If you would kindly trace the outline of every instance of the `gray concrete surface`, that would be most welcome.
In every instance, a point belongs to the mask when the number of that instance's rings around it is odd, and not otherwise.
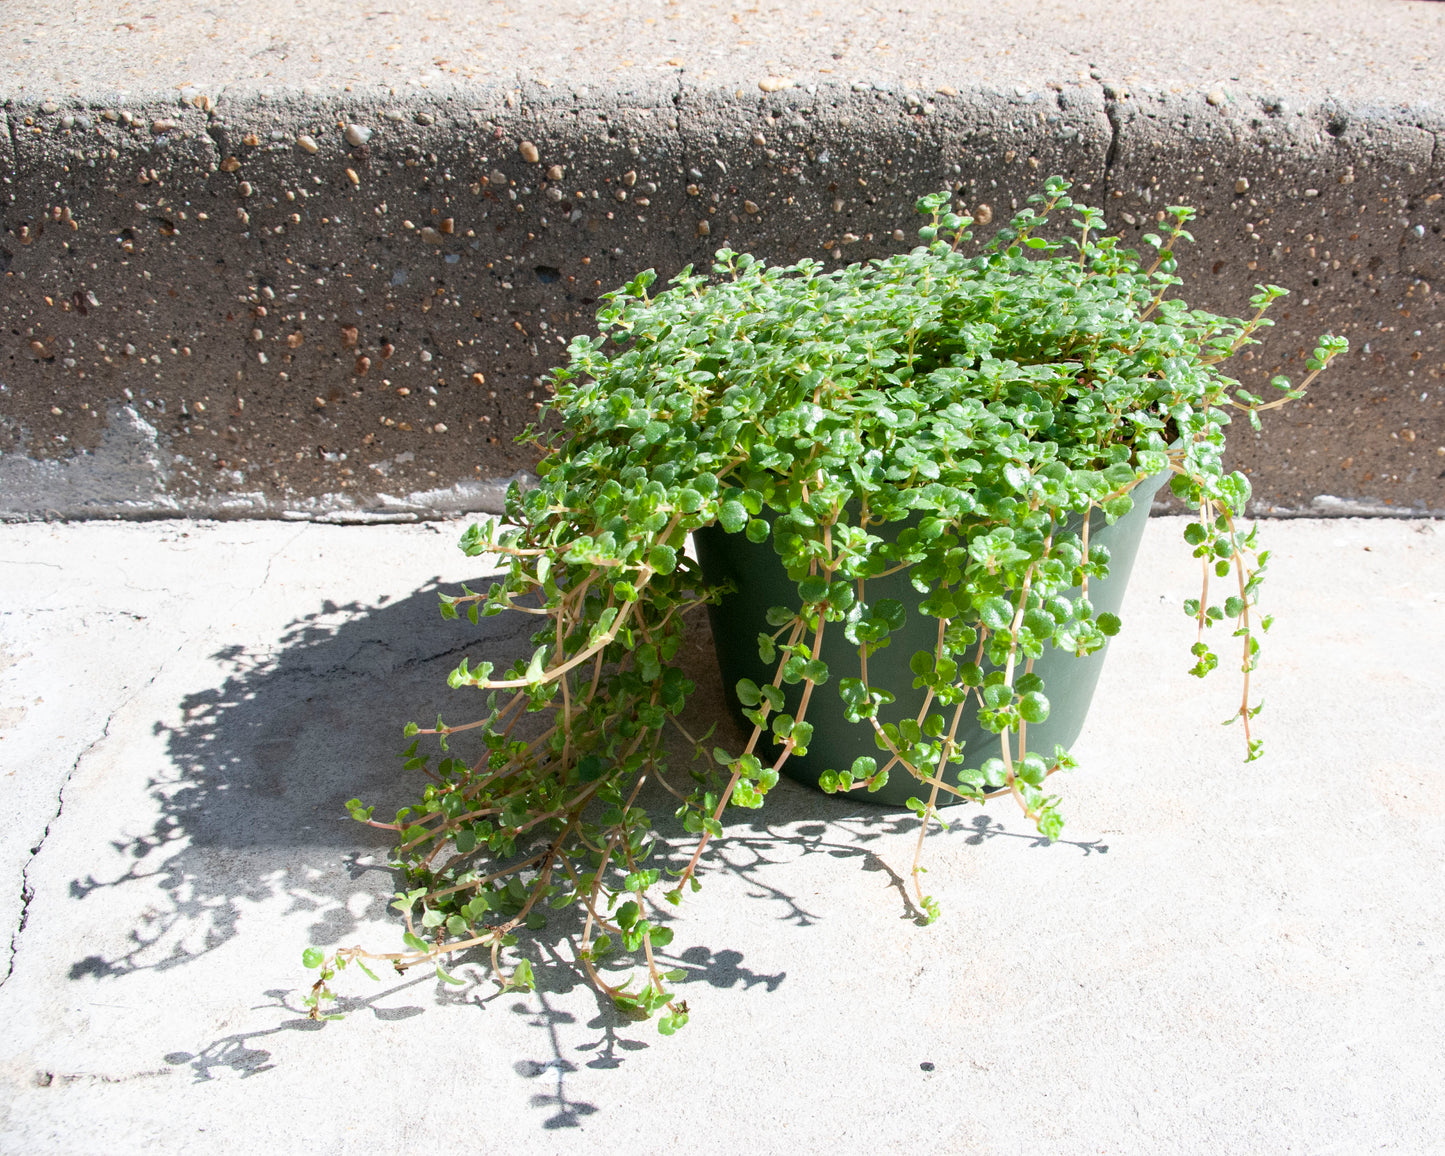
[[[443,678],[475,631],[437,618],[433,587],[478,575],[453,547],[459,523],[360,528],[256,521],[0,526],[0,813],[7,815],[0,868],[0,1152],[412,1153],[462,1145],[485,1152],[579,1152],[1435,1153],[1445,1135],[1445,916],[1436,898],[1445,863],[1445,787],[1435,754],[1445,726],[1438,690],[1445,639],[1445,540],[1436,521],[1293,520],[1264,527],[1275,552],[1266,601],[1278,617],[1260,672],[1266,760],[1245,767],[1236,731],[1219,727],[1238,691],[1223,669],[1201,686],[1185,674],[1191,626],[1178,608],[1197,576],[1175,518],[1152,519],[1067,796],[1064,840],[1044,847],[1007,806],[962,809],[927,848],[943,921],[918,927],[900,886],[911,855],[912,819],[781,784],[763,812],[737,815],[674,926],[693,1022],[671,1041],[611,1013],[571,968],[567,929],[545,932],[531,948],[542,990],[499,997],[479,965],[459,965],[467,985],[345,977],[346,1021],[314,1026],[300,1012],[304,944],[396,944],[382,846],[341,813],[347,796],[398,797],[397,728],[454,700]],[[696,712],[720,717],[718,680],[701,636],[687,658],[700,684]],[[514,627],[490,619],[491,652],[515,645]]]
[[[948,184],[962,207],[999,221],[1050,173],[1070,175],[1124,238],[1137,241],[1168,202],[1199,205],[1198,242],[1181,260],[1191,302],[1235,314],[1261,280],[1295,291],[1268,343],[1238,366],[1246,385],[1298,370],[1317,332],[1345,332],[1355,346],[1304,405],[1277,414],[1262,437],[1243,432],[1232,454],[1253,479],[1261,511],[1318,514],[1445,512],[1442,273],[1445,5],[1419,0],[964,0],[870,7],[794,1],[746,8],[707,2],[394,4],[377,11],[340,3],[82,4],[40,0],[0,11],[7,58],[0,103],[0,518],[152,516],[407,518],[498,506],[502,483],[533,463],[512,438],[532,418],[540,378],[561,359],[564,339],[589,328],[598,295],[644,266],[668,274],[726,244],[779,260],[863,260],[912,240],[914,198]]]

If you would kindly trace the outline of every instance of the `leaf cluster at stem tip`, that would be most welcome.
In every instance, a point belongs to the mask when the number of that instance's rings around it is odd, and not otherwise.
[[[1276,377],[1271,401],[1246,391],[1219,366],[1257,338],[1283,288],[1260,285],[1243,320],[1192,309],[1172,294],[1192,209],[1172,206],[1142,254],[1103,232],[1102,213],[1072,200],[1068,182],[1054,177],[986,244],[972,250],[970,224],[945,191],[920,198],[922,243],[911,251],[831,271],[811,259],[780,267],[724,248],[709,270],[683,269],[658,293],[650,269],[603,298],[596,335],[573,338],[538,426],[524,434],[544,450],[535,487],[509,489],[505,517],[470,527],[460,542],[467,555],[500,558],[504,571],[488,588],[441,596],[445,618],[524,614],[536,625],[527,654],[505,666],[463,658],[448,680],[465,698],[468,722],[406,727],[405,768],[419,773],[418,797],[388,820],[352,799],[353,818],[394,832],[405,951],[307,950],[303,963],[320,971],[309,1000],[319,1016],[335,972],[351,961],[434,967],[443,982],[460,983],[441,963],[467,950],[487,953],[502,986],[530,990],[536,978],[517,937],[563,917],[589,978],[627,1014],[655,1017],[666,1035],[686,1024],[690,1009],[674,990],[690,969],[670,952],[672,909],[699,884],[696,870],[728,807],[756,808],[814,734],[807,709],[817,695],[838,695],[872,751],[820,777],[824,791],[878,791],[891,775],[911,778],[921,843],[942,801],[1010,794],[1049,839],[1063,824],[1045,780],[1074,763],[1065,749],[1030,750],[1027,728],[1049,717],[1049,694],[1033,663],[1048,649],[1086,657],[1121,628],[1117,616],[1093,610],[1088,584],[1109,574],[1109,551],[1088,539],[1093,518],[1111,523],[1131,510],[1135,485],[1167,471],[1174,495],[1199,512],[1184,538],[1201,562],[1203,593],[1184,607],[1195,621],[1194,674],[1217,666],[1216,631],[1227,628],[1239,646],[1246,756],[1257,756],[1249,682],[1264,629],[1255,604],[1268,556],[1239,524],[1250,496],[1248,480],[1221,465],[1232,411],[1257,425],[1260,414],[1298,396],[1347,343],[1322,336],[1299,384]],[[690,533],[711,526],[772,546],[798,593],[792,604],[772,608],[757,651],[774,677],[735,688],[753,730],[736,749],[688,732],[680,717],[694,686],[677,660],[690,614],[720,597],[684,547]],[[878,685],[867,662],[903,624],[902,603],[868,596],[868,579],[904,572],[936,639],[910,657],[911,688]],[[662,842],[641,799],[648,782],[671,794],[677,822],[695,838],[682,851]],[[882,723],[878,711],[906,688],[926,695],[917,717]],[[911,876],[920,920],[939,916],[916,853]],[[966,752],[956,735],[965,720],[997,737],[993,750]],[[840,633],[854,656],[839,670],[819,656],[824,634]],[[696,757],[672,767],[663,739],[672,728]]]

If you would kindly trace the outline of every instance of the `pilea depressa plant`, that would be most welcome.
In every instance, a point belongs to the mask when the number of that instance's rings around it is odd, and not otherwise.
[[[1101,650],[1120,622],[1091,605],[1088,586],[1109,574],[1109,550],[1089,540],[1093,517],[1108,525],[1129,512],[1137,484],[1167,472],[1173,493],[1198,513],[1183,535],[1202,567],[1203,591],[1184,608],[1194,620],[1193,673],[1202,677],[1218,664],[1212,627],[1230,630],[1245,683],[1237,712],[1249,760],[1259,753],[1249,681],[1267,619],[1255,607],[1267,555],[1239,525],[1251,487],[1220,463],[1232,410],[1258,428],[1260,413],[1297,397],[1347,342],[1321,337],[1299,386],[1277,376],[1273,401],[1249,393],[1218,367],[1254,339],[1283,288],[1260,286],[1247,321],[1194,310],[1170,295],[1191,209],[1171,206],[1146,258],[1102,232],[1102,213],[1073,201],[1056,177],[985,246],[969,254],[970,224],[941,192],[917,202],[929,221],[913,251],[829,272],[810,259],[782,268],[724,249],[708,275],[686,268],[655,296],[651,270],[605,297],[597,337],[576,337],[552,381],[551,421],[527,432],[543,452],[535,488],[509,490],[504,518],[469,528],[459,544],[468,555],[500,558],[504,574],[487,589],[442,596],[444,618],[523,614],[536,619],[531,652],[506,668],[464,658],[448,679],[477,718],[406,729],[405,767],[421,776],[420,798],[385,821],[359,799],[348,804],[355,819],[394,832],[405,950],[308,949],[303,962],[320,971],[308,1001],[320,1016],[337,968],[381,960],[398,970],[441,963],[457,952],[486,951],[503,988],[532,986],[532,963],[512,947],[552,909],[577,905],[576,957],[595,985],[628,1013],[655,1015],[668,1035],[688,1020],[664,951],[674,933],[662,914],[699,888],[698,869],[709,840],[723,836],[727,807],[756,808],[813,736],[809,704],[835,694],[867,742],[854,761],[819,776],[824,791],[867,793],[906,775],[921,846],[941,803],[1009,794],[1049,839],[1063,824],[1048,778],[1073,763],[1064,747],[1030,749],[1027,729],[1049,717],[1048,689],[1033,666],[1047,649],[1082,657]],[[752,731],[738,750],[685,731],[678,716],[694,686],[674,659],[697,610],[726,596],[685,549],[690,533],[710,527],[772,547],[797,592],[793,604],[773,607],[756,647],[771,680],[742,679],[734,689]],[[897,572],[908,575],[932,643],[910,655],[911,687],[879,685],[868,666],[910,613],[898,599],[868,599],[866,581]],[[666,790],[690,842],[679,848],[659,836],[639,797],[649,781]],[[689,766],[669,767],[664,735],[675,727],[695,756]],[[911,875],[920,919],[937,917],[916,853]],[[879,716],[904,690],[921,693],[921,709],[893,722]],[[821,658],[823,637],[837,633],[848,643],[845,668]],[[601,975],[608,953],[638,970],[620,984]],[[961,723],[983,728],[984,749],[960,741]]]

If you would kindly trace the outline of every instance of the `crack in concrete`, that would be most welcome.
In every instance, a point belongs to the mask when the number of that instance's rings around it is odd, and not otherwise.
[[[298,531],[278,547],[268,558],[263,576],[259,584],[250,592],[253,596],[266,586],[270,578],[272,565],[277,558],[294,544],[301,537],[306,534],[309,528],[309,524],[302,526]]]
[[[349,664],[364,647],[376,646],[388,652],[393,650],[392,644],[385,639],[369,639],[364,642],[346,658],[331,663],[327,666],[284,670],[259,665],[248,672],[300,684],[339,677],[377,681],[389,679],[400,673],[476,650],[480,641],[494,645],[500,642],[504,644],[525,638],[520,629],[513,635],[504,635],[494,638],[459,643],[423,654],[415,654],[399,659],[396,665],[382,672],[355,668]],[[275,661],[269,653],[264,660]]]
[[[441,659],[458,655],[475,647],[475,642],[455,645],[447,649],[423,656],[416,656],[403,660],[398,669],[405,670],[424,665]]]
[[[19,172],[20,142],[19,128],[16,117],[5,115],[4,120],[7,133],[10,139],[12,164],[12,172]]]
[[[460,643],[428,654],[414,655],[401,659],[396,666],[382,674],[352,668],[345,659],[321,672],[323,677],[343,676],[376,680],[382,680],[394,677],[397,673],[407,671],[441,660],[455,657],[476,648],[477,642]],[[300,681],[315,678],[315,672],[296,672]],[[392,646],[384,640],[370,640],[390,652]],[[501,641],[510,641],[504,637]]]
[[[1118,99],[1106,95],[1104,109],[1111,131],[1110,141],[1105,152],[1103,175],[1101,181],[1105,204],[1112,189],[1112,180],[1122,136],[1122,117]]]
[[[46,1070],[37,1071],[34,1076],[34,1085],[40,1087],[63,1086],[73,1084],[98,1085],[112,1085],[123,1084],[145,1079],[168,1077],[174,1074],[174,1069],[139,1071],[121,1075],[113,1075],[101,1073],[72,1073],[54,1072]]]
[[[28,923],[29,908],[35,893],[28,880],[31,868],[64,810],[64,793],[83,760],[108,737],[112,723],[118,714],[153,684],[166,667],[164,660],[148,680],[118,705],[107,715],[100,734],[79,752],[61,783],[57,795],[56,808],[48,821],[38,842],[32,847],[21,874],[21,910],[16,929],[11,934],[6,970],[0,981],[1,988],[13,975],[18,954],[20,938]]]
[[[1098,74],[1091,73],[1091,78],[1099,88],[1104,100],[1104,114],[1110,130],[1110,139],[1105,151],[1103,172],[1100,178],[1101,207],[1107,214],[1113,185],[1113,173],[1116,166],[1123,132],[1123,116],[1120,108],[1122,101],[1115,93],[1115,89]]]
[[[15,618],[23,622],[34,616],[42,614],[55,614],[74,615],[78,608],[73,603],[59,606],[32,606],[19,611],[0,611],[0,619]],[[92,615],[97,615],[104,619],[129,618],[134,621],[145,621],[147,617],[130,611],[115,610],[91,606],[85,613]],[[145,588],[136,588],[126,587],[130,589],[143,590]]]
[[[219,160],[223,160],[226,156],[227,128],[225,124],[217,120],[213,113],[208,119],[205,129],[206,136],[212,149]]]

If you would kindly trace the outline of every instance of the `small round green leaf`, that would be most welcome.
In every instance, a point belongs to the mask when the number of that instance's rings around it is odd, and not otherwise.
[[[1050,711],[1050,704],[1048,698],[1040,692],[1032,691],[1023,695],[1019,704],[1019,711],[1022,718],[1028,723],[1042,723],[1048,718]]]
[[[1014,607],[1001,597],[990,597],[979,607],[980,619],[990,630],[999,631],[1007,629],[1011,623],[1014,611]]]

